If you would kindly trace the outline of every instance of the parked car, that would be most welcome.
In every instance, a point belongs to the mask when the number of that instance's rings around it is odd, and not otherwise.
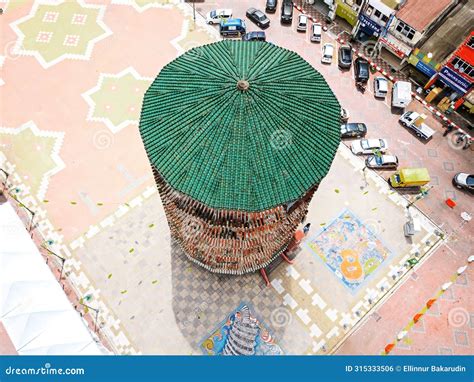
[[[246,33],[246,25],[244,20],[238,19],[229,19],[221,21],[220,26],[220,32],[221,36],[225,37],[232,36],[240,36]]]
[[[308,21],[308,16],[304,14],[301,14],[298,16],[297,31],[302,32],[306,32]]]
[[[453,178],[453,182],[454,186],[460,189],[465,189],[469,191],[474,192],[474,176],[473,174],[461,173],[457,173]]]
[[[379,76],[374,78],[374,96],[378,98],[385,98],[388,92],[388,80],[384,77]]]
[[[291,24],[292,22],[293,10],[293,6],[292,1],[283,0],[282,6],[281,9],[281,14],[280,19],[281,23],[286,24]]]
[[[347,123],[342,125],[341,126],[341,138],[360,138],[365,136],[367,132],[367,128],[365,124],[363,123]]]
[[[397,156],[393,155],[369,155],[366,159],[365,164],[366,162],[366,167],[373,169],[396,169],[398,166],[398,160]]]
[[[232,10],[230,9],[217,9],[209,12],[206,16],[206,22],[209,24],[219,24],[222,20],[226,20],[227,19],[232,18]]]
[[[321,61],[323,63],[327,63],[331,65],[334,52],[334,45],[330,43],[325,43],[322,48],[322,52]]]
[[[320,23],[313,23],[311,27],[311,36],[310,38],[311,42],[321,42],[322,26]]]
[[[369,79],[370,74],[369,69],[369,64],[367,60],[361,57],[358,57],[355,61],[355,78],[356,82],[359,82],[366,83]]]
[[[246,16],[253,22],[258,26],[261,28],[266,28],[270,26],[270,21],[266,15],[261,11],[254,8],[249,8],[246,13]]]
[[[266,0],[266,2],[265,11],[268,13],[274,13],[276,12],[277,4],[277,0]]]
[[[266,35],[264,31],[251,31],[253,32],[249,32],[242,36],[242,40],[245,41],[266,41]]]
[[[351,150],[355,155],[364,154],[373,154],[375,150],[383,153],[387,152],[388,146],[388,142],[384,139],[360,139],[362,140],[353,141],[351,145]]]
[[[414,111],[410,111],[405,113],[400,117],[399,121],[401,125],[413,131],[417,137],[422,138],[425,140],[429,140],[435,133],[434,130],[424,123],[426,116],[422,116],[422,115]]]
[[[347,109],[341,107],[341,122],[346,123],[349,118],[349,111],[348,113]]]
[[[352,49],[350,45],[341,45],[339,48],[338,62],[338,66],[341,68],[346,69],[350,69],[350,68],[352,64]]]

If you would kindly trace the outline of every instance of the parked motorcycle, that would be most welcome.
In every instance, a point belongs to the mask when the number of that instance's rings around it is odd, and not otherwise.
[[[356,87],[360,92],[364,93],[366,89],[367,85],[366,83],[360,82],[356,82]]]

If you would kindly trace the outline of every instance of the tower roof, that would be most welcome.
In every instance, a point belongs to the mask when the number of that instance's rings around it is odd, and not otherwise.
[[[321,181],[328,171],[340,141],[340,105],[321,74],[297,54],[269,43],[226,40],[192,49],[165,66],[145,94],[140,118],[140,131],[150,162],[172,187],[213,208],[259,211],[296,200]]]

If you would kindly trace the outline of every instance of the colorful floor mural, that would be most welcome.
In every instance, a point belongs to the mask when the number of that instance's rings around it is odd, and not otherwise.
[[[369,228],[349,210],[344,210],[329,226],[319,231],[317,235],[307,243],[308,247],[316,254],[343,283],[347,287],[354,293],[358,288],[384,261],[390,254],[390,252]]]
[[[241,304],[238,308],[229,315],[225,321],[221,322],[216,330],[207,338],[200,345],[203,352],[208,355],[283,355],[282,350],[266,328],[257,318],[253,316],[249,307],[245,304]]]

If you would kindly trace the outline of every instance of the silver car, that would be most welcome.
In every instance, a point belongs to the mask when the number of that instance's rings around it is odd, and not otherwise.
[[[366,162],[366,167],[373,169],[396,169],[398,166],[398,160],[397,156],[393,155],[369,155],[366,159],[365,164]]]
[[[372,154],[376,151],[379,151],[381,153],[385,153],[388,148],[388,142],[384,139],[363,139],[357,140],[352,142],[351,147],[351,151],[356,155],[364,154],[369,155],[367,154]]]
[[[321,42],[322,26],[320,23],[313,23],[311,27],[311,36],[310,38],[311,42]]]
[[[303,14],[301,14],[298,16],[297,31],[302,32],[306,32],[308,21],[308,16]]]

